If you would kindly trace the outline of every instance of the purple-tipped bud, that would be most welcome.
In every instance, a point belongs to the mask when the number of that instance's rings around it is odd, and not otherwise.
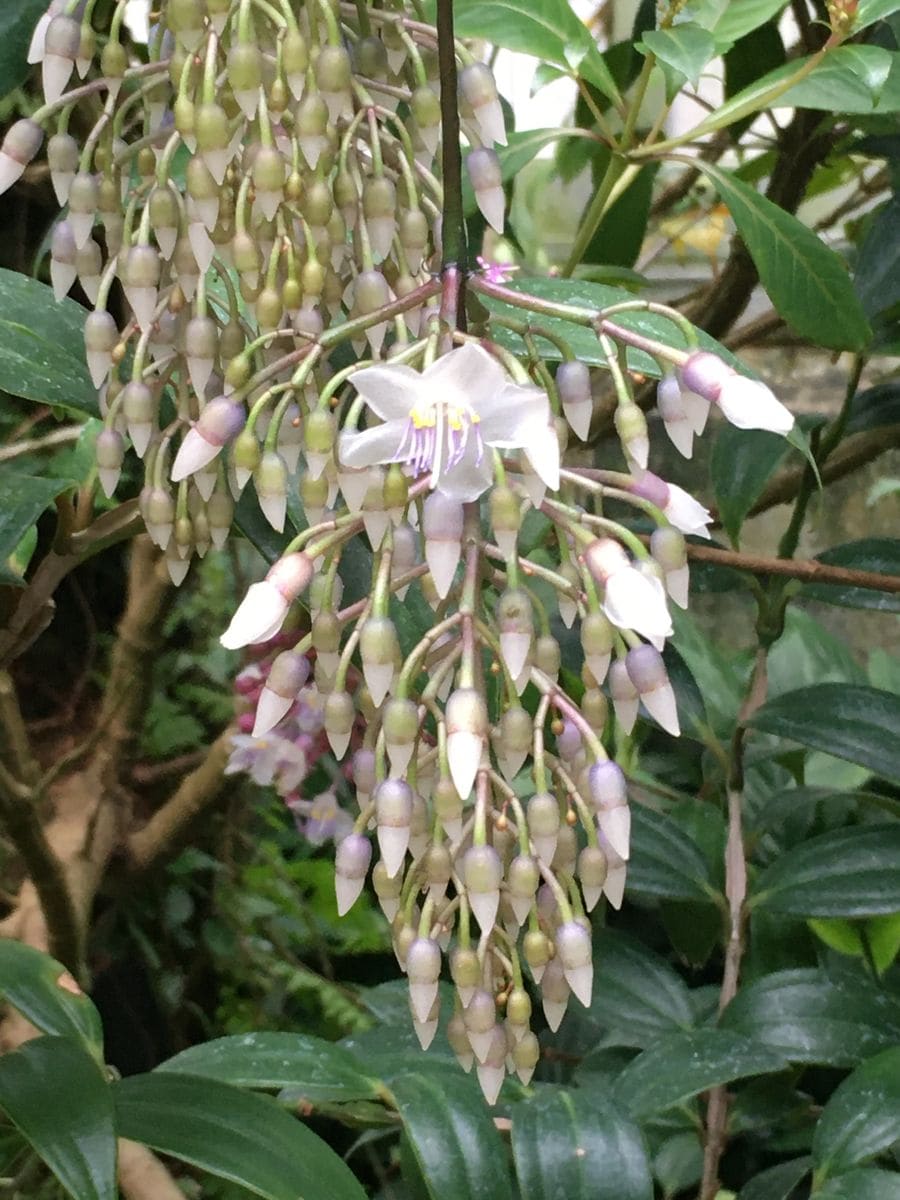
[[[42,64],[42,85],[46,104],[54,104],[63,93],[70,79],[81,44],[81,27],[79,22],[72,17],[64,14],[58,14],[51,19],[46,31]]]
[[[555,939],[558,957],[562,963],[566,980],[570,988],[585,1007],[590,1005],[593,977],[591,937],[583,925],[575,921],[570,921],[560,926],[555,933]]]
[[[630,677],[624,660],[618,659],[612,663],[609,673],[609,688],[616,716],[627,735],[633,729],[637,714],[639,703],[639,695]]]
[[[480,137],[489,146],[495,143],[503,145],[507,143],[503,114],[492,70],[485,64],[476,62],[467,65],[459,73],[459,89],[464,108],[468,108],[477,124]]]
[[[420,1022],[426,1022],[438,993],[438,983],[441,967],[441,951],[436,941],[427,937],[418,937],[407,950],[406,969],[410,992],[410,1001],[413,1012]]]
[[[360,833],[351,832],[338,844],[335,857],[335,884],[338,915],[343,916],[352,907],[361,893],[372,856],[372,848],[369,839]]]
[[[215,459],[224,445],[234,439],[244,426],[246,418],[246,411],[243,405],[233,402],[229,397],[221,396],[209,402],[204,408],[197,422],[184,436],[172,467],[171,477],[174,482],[178,482],[200,471]]]
[[[624,773],[617,763],[608,760],[593,764],[588,771],[588,787],[590,798],[595,808],[607,810],[628,804],[627,784]]]
[[[462,503],[435,490],[426,497],[423,507],[423,532],[425,540],[425,556],[438,594],[443,600],[449,592],[460,557],[463,526],[463,508]]]
[[[733,377],[735,373],[732,368],[716,355],[706,351],[698,351],[689,357],[680,370],[681,383],[688,389],[698,394],[710,403],[714,403],[718,401],[722,387],[729,378]]]
[[[26,167],[38,153],[43,140],[43,129],[30,119],[23,119],[14,123],[7,132],[0,147],[0,194],[9,189],[22,175]]]
[[[543,1010],[549,1026],[553,1033],[557,1031],[565,1013],[571,991],[561,959],[556,955],[548,961],[540,982]]]
[[[668,436],[679,452],[688,459],[692,458],[693,447],[694,427],[685,405],[680,384],[675,374],[666,374],[660,380],[657,390],[657,406]]]
[[[253,736],[262,737],[277,725],[292,707],[300,690],[309,678],[310,664],[307,657],[294,651],[284,651],[275,658],[257,704]]]
[[[123,436],[115,429],[105,428],[98,434],[95,447],[95,454],[100,481],[106,497],[112,497],[119,480],[125,450]]]
[[[626,656],[626,665],[629,676],[646,708],[662,727],[676,737],[680,734],[675,697],[661,655],[653,646],[645,644],[631,649]]]

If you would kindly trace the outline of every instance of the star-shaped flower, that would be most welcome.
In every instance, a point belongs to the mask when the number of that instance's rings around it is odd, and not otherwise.
[[[559,489],[559,450],[552,430],[548,395],[536,386],[513,384],[494,357],[478,345],[469,342],[439,358],[421,373],[399,363],[363,368],[352,376],[353,385],[382,424],[361,432],[345,431],[340,437],[339,456],[344,467],[363,468],[389,463],[403,463],[413,476],[429,473],[432,487],[461,502],[475,500],[490,487],[493,479],[493,450],[522,450],[549,489]]]

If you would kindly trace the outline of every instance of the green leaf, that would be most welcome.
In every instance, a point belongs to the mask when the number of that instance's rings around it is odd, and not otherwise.
[[[705,860],[697,847],[679,827],[665,815],[636,804],[632,812],[632,857],[630,861],[626,887],[628,892],[644,897],[681,900],[710,900],[715,894]]]
[[[723,52],[741,38],[767,22],[786,6],[787,0],[741,0],[737,3],[732,0],[694,0],[690,5],[691,20],[712,34],[718,51]]]
[[[740,430],[729,424],[724,424],[717,432],[710,459],[710,475],[716,498],[717,514],[733,544],[737,544],[742,523],[762,493],[768,481],[781,464],[791,449],[790,444],[781,436],[761,430]]]
[[[67,1037],[39,1037],[0,1057],[0,1106],[74,1200],[116,1200],[116,1140],[111,1092],[99,1065],[77,1041]]]
[[[900,1047],[894,1047],[868,1060],[855,1070],[835,1091],[824,1108],[814,1134],[812,1148],[817,1180],[846,1171],[874,1157],[896,1141],[900,1127]]]
[[[83,331],[87,311],[69,298],[57,303],[51,288],[33,279],[12,271],[0,269],[0,389],[12,395],[56,407],[79,416],[98,416],[97,393],[88,374],[84,352]]]
[[[805,1177],[811,1166],[811,1159],[804,1157],[778,1164],[753,1177],[748,1183],[744,1185],[738,1195],[738,1200],[788,1200],[797,1184]]]
[[[780,1071],[785,1065],[785,1056],[727,1029],[704,1028],[670,1034],[656,1042],[625,1067],[614,1086],[617,1099],[626,1105],[637,1119],[642,1120],[680,1104],[711,1087],[745,1077]]]
[[[164,1072],[127,1077],[113,1085],[118,1133],[238,1185],[267,1200],[363,1200],[364,1193],[357,1180],[329,1146],[267,1096],[247,1092],[213,1079]]]
[[[480,38],[503,48],[519,52],[579,73],[610,99],[618,100],[618,90],[611,74],[584,23],[578,19],[566,0],[456,0],[454,7],[455,31],[458,36]]]
[[[667,1031],[693,1025],[693,1015],[688,990],[680,977],[663,958],[638,941],[616,931],[605,929],[596,934],[594,945],[594,985],[590,1010],[593,1020],[601,1027],[610,1030],[603,1043],[644,1048]]]
[[[776,913],[807,917],[837,917],[858,918],[900,912],[900,871],[896,868],[900,857],[900,823],[882,826],[851,826],[811,838],[783,854],[757,879],[753,888],[752,904]]]
[[[900,1200],[900,1174],[876,1168],[859,1168],[830,1179],[817,1195],[830,1200]]]
[[[671,96],[678,92],[681,83],[686,80],[696,87],[703,69],[716,54],[716,42],[708,31],[691,20],[671,27],[646,32],[636,47],[639,51],[653,53],[658,61],[671,69],[678,78],[674,87],[669,83],[667,90]]]
[[[5,938],[0,940],[0,996],[44,1033],[72,1038],[81,1042],[102,1062],[103,1033],[100,1015],[91,1001],[80,989],[65,967],[49,956],[27,945]]]
[[[896,0],[860,0],[853,32],[858,32],[878,20],[884,19],[900,11],[900,3]]]
[[[604,1091],[591,1087],[570,1091],[552,1091],[542,1088],[529,1100],[512,1107],[512,1150],[522,1200],[617,1200],[652,1200],[653,1188],[650,1170],[640,1131],[622,1112],[620,1106]]]
[[[161,1065],[157,1070],[211,1078],[240,1087],[289,1090],[293,1099],[341,1101],[377,1098],[379,1091],[377,1081],[368,1077],[352,1054],[343,1047],[312,1036],[282,1032],[255,1032],[216,1039],[187,1049]]]
[[[429,1194],[435,1200],[447,1200],[451,1197],[464,1197],[468,1200],[512,1200],[512,1190],[504,1148],[489,1112],[472,1077],[458,1078],[445,1074],[417,1072],[399,1076],[392,1081],[391,1089]]]
[[[42,513],[55,498],[71,486],[71,481],[7,473],[0,481],[0,564],[6,564],[27,532],[33,527]],[[11,571],[9,582],[20,582],[18,575]],[[0,359],[4,353],[0,342]]]
[[[519,277],[508,285],[512,289],[547,300],[583,308],[601,309],[618,303],[635,300],[634,295],[624,289],[587,281],[540,277]],[[569,342],[576,357],[591,365],[605,365],[598,339],[591,329],[563,319],[539,315],[533,318],[536,323],[545,327]],[[624,327],[679,349],[688,348],[679,328],[664,317],[651,313],[638,311],[616,314],[615,321]],[[627,353],[628,364],[634,370],[655,378],[660,376],[659,363],[643,351],[629,349]],[[700,347],[714,352],[736,368],[742,366],[731,353],[699,328],[696,333]],[[525,310],[485,297],[479,297],[490,311],[505,316],[527,321],[529,315]],[[524,353],[522,341],[517,335],[500,327],[493,327],[492,334],[498,343],[518,353]],[[552,343],[536,338],[542,357],[549,361],[560,361],[560,350]]]
[[[884,89],[890,75],[895,55],[883,47],[846,45],[834,50],[801,81],[784,92],[778,103],[796,107],[805,107],[833,112],[867,114],[872,112],[894,110],[897,100],[892,88]],[[782,77],[787,79],[800,64],[795,62],[777,70],[767,77],[770,83],[778,83]]]
[[[727,206],[754,262],[762,283],[779,314],[802,336],[809,338],[814,344],[836,349],[861,350],[870,341],[871,331],[842,260],[807,226],[728,172],[713,164],[698,161],[696,165],[710,178]]]
[[[830,549],[816,556],[816,560],[829,565],[873,572],[895,577],[900,576],[900,540],[892,538],[865,538]],[[809,583],[802,588],[803,597],[844,607],[869,609],[882,612],[900,612],[900,594],[843,584]]]
[[[16,0],[16,2],[4,5],[0,15],[0,97],[7,95],[26,80],[32,68],[26,61],[27,52],[34,28],[39,18],[48,9],[45,0]]]
[[[868,686],[836,683],[822,683],[788,692],[769,701],[750,719],[751,727],[858,764],[894,782],[900,782],[900,743],[896,737],[900,724],[900,697]]]
[[[782,1052],[790,1061],[848,1067],[900,1041],[900,1001],[860,976],[841,976],[832,979],[821,970],[801,969],[773,973],[742,987],[722,1015],[722,1026],[743,1034],[760,1044]]]
[[[849,417],[846,430],[849,434],[900,423],[900,382],[888,381],[856,393],[851,404]]]

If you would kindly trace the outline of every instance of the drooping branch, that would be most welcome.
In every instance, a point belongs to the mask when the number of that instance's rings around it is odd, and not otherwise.
[[[779,576],[803,581],[854,587],[896,594],[900,593],[900,576],[836,566],[815,560],[800,560],[748,554],[715,547],[691,544],[686,547],[689,559],[696,562],[705,562],[766,576]]]

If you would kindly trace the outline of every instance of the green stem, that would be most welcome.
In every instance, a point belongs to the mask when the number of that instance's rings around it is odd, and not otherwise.
[[[460,145],[460,123],[457,102],[458,87],[454,37],[453,0],[437,0],[437,16],[438,52],[441,94],[442,164],[443,194],[442,227],[443,267],[466,267],[467,255],[462,199],[462,163]]]

